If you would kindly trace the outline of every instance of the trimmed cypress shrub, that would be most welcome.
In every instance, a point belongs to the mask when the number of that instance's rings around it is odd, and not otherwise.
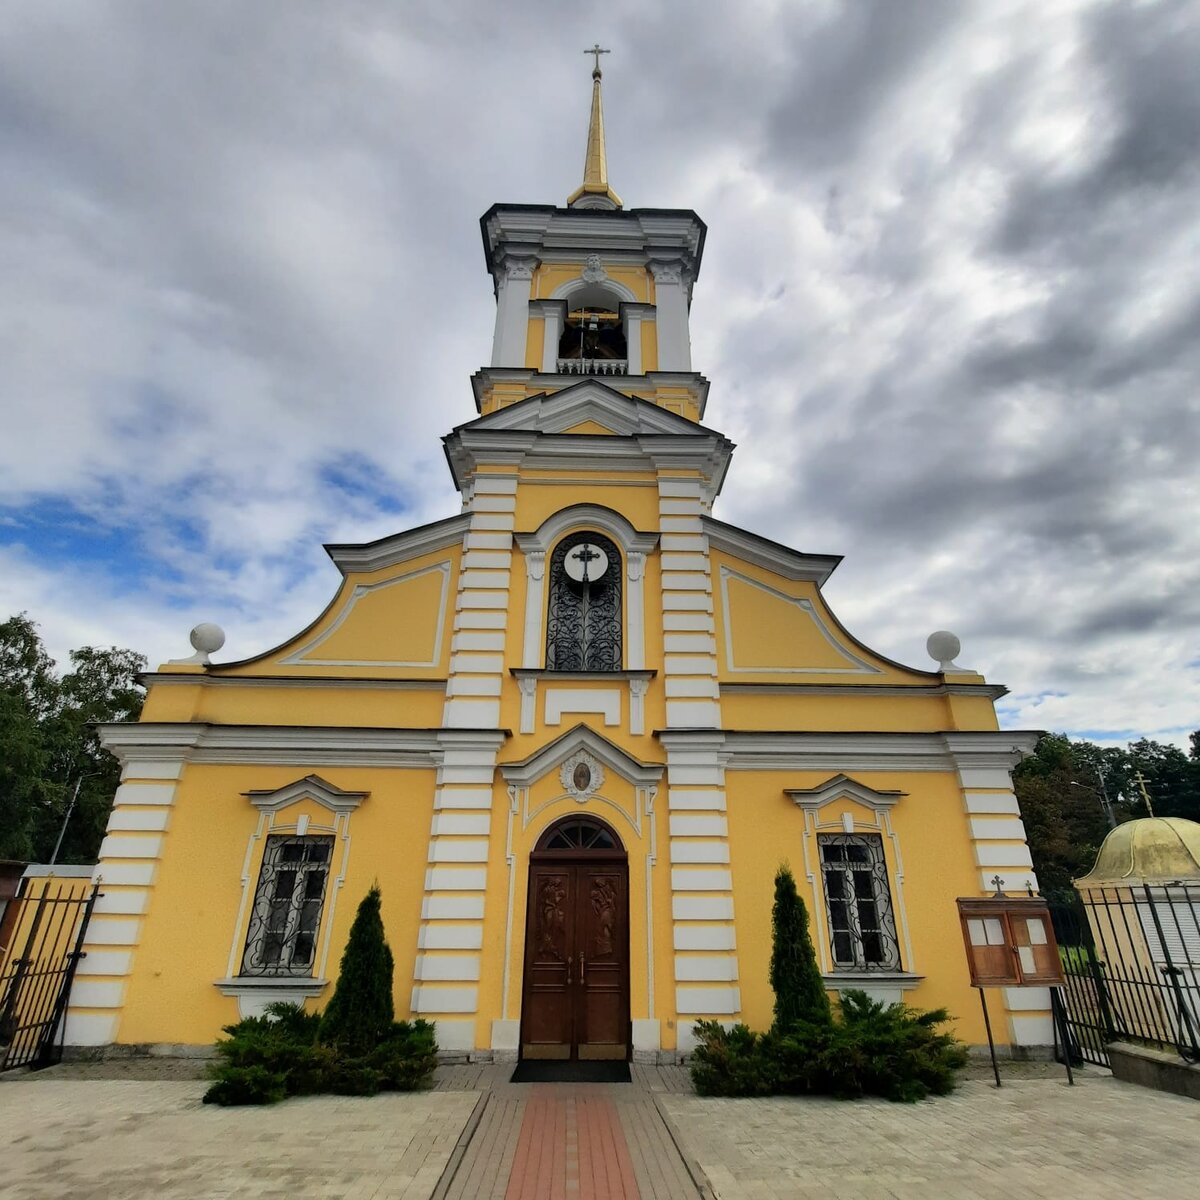
[[[829,1025],[832,1020],[830,1004],[819,969],[809,930],[807,909],[797,890],[795,881],[789,866],[783,863],[777,871],[772,919],[773,945],[770,967],[770,982],[775,995],[773,1032],[785,1033],[798,1023]]]
[[[334,1046],[347,1056],[363,1056],[389,1037],[394,1019],[393,996],[393,957],[386,940],[380,911],[381,893],[376,883],[359,906],[340,965],[339,976],[334,994],[322,1015],[318,1037],[323,1044]]]

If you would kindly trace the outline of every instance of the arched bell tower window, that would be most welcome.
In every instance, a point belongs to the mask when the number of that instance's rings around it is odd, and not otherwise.
[[[622,564],[619,552],[611,540],[594,532],[580,532],[568,536],[559,543],[551,558],[546,650],[546,669],[564,671],[618,671],[622,669]]]

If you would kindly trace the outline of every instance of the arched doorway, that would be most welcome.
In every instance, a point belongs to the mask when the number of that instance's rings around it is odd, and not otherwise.
[[[523,988],[521,1052],[523,1058],[556,1059],[627,1059],[629,1051],[629,934],[627,854],[615,832],[605,823],[589,816],[572,816],[556,822],[543,833],[530,857]]]

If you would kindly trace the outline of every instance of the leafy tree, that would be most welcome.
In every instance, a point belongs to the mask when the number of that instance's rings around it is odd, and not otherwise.
[[[71,652],[71,671],[59,678],[33,621],[22,613],[0,623],[0,858],[45,859],[51,855],[78,782],[80,792],[58,856],[62,862],[94,862],[119,776],[117,761],[102,748],[91,722],[137,719],[143,698],[135,676],[146,665],[144,657],[126,649],[86,647]]]
[[[808,914],[789,866],[780,865],[775,878],[775,894],[772,918],[773,944],[770,966],[770,982],[775,994],[774,1029],[783,1033],[799,1023],[829,1023],[832,1019],[830,1004],[820,972],[809,930]]]
[[[1073,880],[1089,871],[1109,827],[1100,799],[1100,782],[1095,770],[1064,735],[1046,734],[1039,739],[1034,753],[1013,771],[1014,785],[1039,882],[1044,893],[1069,889]]]
[[[370,890],[359,906],[340,965],[335,992],[323,1014],[320,1027],[320,1040],[350,1055],[366,1055],[390,1034],[394,1017],[392,992],[393,982],[393,957],[387,942],[381,917],[381,893],[377,883]]]

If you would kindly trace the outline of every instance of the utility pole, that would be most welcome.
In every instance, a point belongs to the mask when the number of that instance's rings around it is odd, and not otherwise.
[[[57,838],[55,846],[49,861],[50,866],[55,864],[66,832],[67,826],[75,808],[81,785],[84,780],[95,776],[100,772],[94,772],[81,775],[77,778],[70,802]]]

